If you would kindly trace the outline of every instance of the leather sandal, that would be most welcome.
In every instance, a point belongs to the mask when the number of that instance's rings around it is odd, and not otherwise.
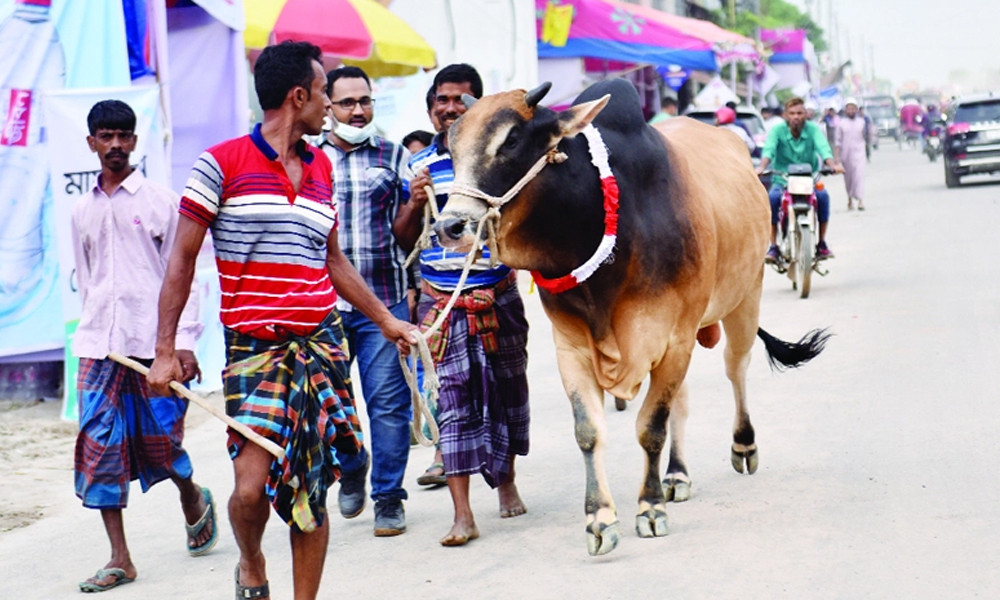
[[[255,599],[266,598],[270,596],[269,589],[269,584],[266,582],[260,586],[251,587],[242,585],[239,580],[240,570],[239,564],[237,564],[235,570],[235,596],[236,600],[251,600]]]

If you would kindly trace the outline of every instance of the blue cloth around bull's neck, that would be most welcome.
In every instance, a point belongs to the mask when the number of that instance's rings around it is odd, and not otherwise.
[[[441,246],[436,235],[432,233],[431,238],[432,247],[422,251],[420,255],[420,271],[422,279],[435,288],[442,290],[452,290],[456,288],[460,278],[466,254],[449,250]],[[439,133],[433,140],[431,145],[414,155],[408,164],[415,174],[424,168],[428,169],[434,187],[438,209],[442,209],[447,201],[449,192],[454,179],[453,165],[450,153],[443,145],[443,135]],[[487,266],[490,256],[488,248],[484,248],[482,257],[474,263],[464,286],[470,288],[492,286],[504,279],[511,269],[503,264],[491,269]]]

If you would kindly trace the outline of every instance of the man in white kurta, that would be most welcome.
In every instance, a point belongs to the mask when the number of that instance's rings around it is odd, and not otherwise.
[[[853,201],[857,201],[858,210],[864,210],[864,183],[866,164],[866,131],[864,118],[858,114],[858,107],[857,100],[849,98],[845,101],[844,116],[838,120],[835,131],[835,158],[844,166],[844,178],[847,190],[848,200],[848,210],[853,209]]]

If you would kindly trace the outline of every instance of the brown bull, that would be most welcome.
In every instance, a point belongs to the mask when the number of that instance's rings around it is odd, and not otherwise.
[[[611,552],[621,536],[614,503],[608,488],[603,453],[606,435],[603,407],[604,391],[623,398],[634,398],[647,374],[651,383],[636,420],[637,438],[646,455],[646,469],[638,499],[637,532],[643,538],[667,534],[666,500],[687,500],[690,482],[683,459],[684,422],[688,411],[685,375],[697,340],[710,347],[719,339],[718,322],[725,329],[725,373],[733,385],[736,407],[732,452],[734,468],[754,472],[757,467],[756,445],[747,410],[745,378],[755,335],[764,340],[772,365],[796,366],[818,354],[827,336],[815,331],[795,345],[779,341],[758,328],[764,254],[768,243],[769,209],[766,193],[755,176],[744,144],[734,134],[684,118],[671,119],[654,129],[644,123],[634,87],[621,79],[592,85],[569,110],[558,113],[537,105],[549,84],[531,92],[513,91],[478,99],[448,133],[455,167],[455,185],[436,228],[444,243],[468,245],[479,219],[499,219],[495,234],[500,260],[511,267],[530,270],[542,289],[541,300],[552,323],[559,370],[574,413],[576,439],[583,453],[587,478],[585,511],[590,554]],[[670,458],[663,482],[657,473],[670,422]],[[529,172],[535,164],[542,169],[532,176]]]

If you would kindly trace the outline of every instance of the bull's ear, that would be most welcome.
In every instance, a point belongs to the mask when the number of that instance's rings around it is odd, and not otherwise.
[[[575,135],[591,123],[594,118],[603,110],[610,100],[610,95],[606,94],[602,98],[571,107],[559,114],[560,132],[563,137],[570,137]]]

